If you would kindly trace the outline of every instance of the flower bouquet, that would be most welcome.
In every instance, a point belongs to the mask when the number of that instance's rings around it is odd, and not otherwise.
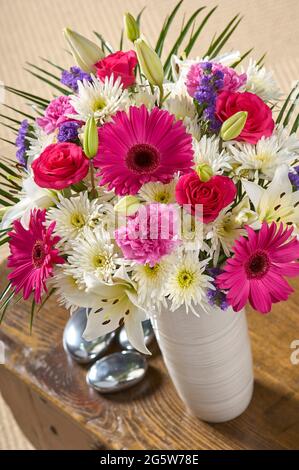
[[[37,307],[41,307],[52,295],[71,312],[86,307],[87,323],[84,338],[91,341],[124,325],[132,347],[145,354],[150,354],[143,340],[142,322],[150,316],[167,367],[179,393],[191,412],[209,421],[224,421],[240,414],[250,402],[253,385],[252,361],[244,308],[248,303],[262,315],[270,312],[272,304],[287,300],[292,290],[285,278],[299,275],[297,231],[299,219],[299,141],[295,134],[299,125],[299,116],[295,117],[297,84],[284,101],[271,72],[264,68],[262,59],[242,65],[250,52],[221,52],[240,20],[238,14],[213,41],[201,58],[189,58],[192,48],[215,9],[210,10],[196,28],[193,24],[203,8],[193,13],[162,64],[165,37],[181,5],[180,0],[165,22],[154,48],[140,33],[140,18],[126,13],[120,47],[116,52],[98,33],[99,45],[69,29],[63,31],[76,65],[67,70],[46,60],[52,71],[32,65],[31,72],[52,87],[56,94],[51,101],[10,87],[5,89],[26,99],[32,109],[28,114],[15,109],[16,114],[26,117],[23,121],[5,116],[14,125],[6,124],[16,132],[17,164],[3,158],[1,162],[1,245],[7,242],[10,250],[8,284],[1,296],[2,319],[8,306],[21,298],[32,301],[31,324]],[[131,50],[123,51],[123,38],[131,42]]]

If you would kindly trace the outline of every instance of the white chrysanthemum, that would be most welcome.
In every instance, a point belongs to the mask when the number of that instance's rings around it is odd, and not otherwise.
[[[58,298],[58,303],[63,306],[67,309],[69,309],[71,314],[81,305],[82,294],[84,294],[84,287],[80,286],[78,282],[71,272],[68,271],[68,265],[63,265],[63,267],[57,269],[51,282],[55,290],[56,294]]]
[[[187,117],[184,120],[184,124],[188,133],[191,134],[194,139],[198,141],[201,139],[202,134],[202,130],[197,118],[191,119]]]
[[[266,101],[278,100],[282,94],[278,85],[273,76],[273,72],[265,69],[265,67],[259,67],[256,62],[251,59],[248,66],[247,70],[243,70],[247,76],[247,81],[245,86],[245,90],[253,93],[257,95]]]
[[[212,170],[213,174],[221,174],[225,171],[231,170],[231,159],[230,155],[223,150],[219,153],[219,140],[216,136],[210,137],[204,136],[199,140],[193,139],[193,143],[194,157],[195,168],[203,163],[209,165]]]
[[[204,309],[206,309],[207,303],[206,293],[207,289],[215,289],[212,283],[213,278],[203,273],[209,261],[209,259],[200,262],[197,257],[194,256],[194,253],[189,252],[178,259],[173,259],[172,269],[166,280],[165,290],[165,294],[168,295],[171,302],[171,310],[174,311],[184,304],[186,307],[186,311],[190,310],[197,315],[195,305],[199,305]]]
[[[145,105],[148,110],[152,109],[155,105],[155,104],[158,100],[158,91],[159,90],[155,89],[154,93],[151,92],[150,87],[146,85],[145,86],[137,85],[136,89],[132,95],[131,94],[129,105],[134,105],[139,107],[143,105]]]
[[[85,281],[85,276],[88,274],[94,275],[98,280],[106,282],[110,282],[116,268],[116,258],[117,256],[114,251],[114,246],[111,242],[109,233],[99,226],[94,229],[96,230],[85,229],[82,237],[71,241],[71,250],[68,257],[69,268],[69,272],[73,274],[74,278],[77,279],[80,285],[84,285]]]
[[[89,201],[87,192],[83,192],[71,198],[65,198],[60,195],[57,207],[50,208],[47,213],[47,220],[51,222],[56,221],[55,229],[55,233],[61,237],[61,242],[67,242],[78,237],[78,236],[82,235],[84,228],[89,226],[93,219],[100,209],[100,205],[97,200]]]
[[[259,176],[271,180],[274,176],[276,168],[285,163],[290,165],[294,159],[294,154],[282,147],[280,142],[275,134],[268,138],[262,137],[255,146],[247,143],[236,142],[233,144],[228,144],[227,148],[236,163],[239,165],[236,170],[236,174],[243,176],[248,173],[249,178],[254,178],[257,171]]]
[[[91,214],[87,225],[92,229],[97,226],[101,226],[101,227],[112,235],[116,227],[116,223],[114,207],[112,204],[107,202],[108,203],[98,204],[95,209]]]
[[[199,253],[199,251],[209,251],[209,247],[204,240],[203,229],[203,224],[199,217],[195,217],[191,214],[186,211],[182,208],[181,211],[181,239],[183,243],[183,247],[185,251],[191,251]]]
[[[29,169],[33,161],[40,156],[40,154],[44,151],[46,147],[56,142],[56,137],[57,137],[55,132],[50,134],[45,133],[38,125],[34,124],[34,137],[28,137],[29,145],[29,149],[27,150],[28,160],[27,164]]]
[[[183,120],[184,123],[185,118],[188,118],[192,120],[196,117],[197,113],[193,100],[187,92],[185,84],[180,80],[174,83],[166,83],[164,86],[164,90],[166,98],[163,104],[163,108],[164,107],[179,120]]]
[[[176,202],[175,195],[175,189],[177,182],[176,178],[169,183],[165,184],[158,182],[152,182],[144,184],[141,189],[139,193],[144,200],[148,202],[155,202],[168,204]]]
[[[229,207],[222,210],[215,221],[205,227],[205,238],[211,242],[211,245],[209,253],[213,258],[214,267],[217,265],[221,249],[223,249],[225,256],[230,257],[235,240],[247,233],[243,226],[250,224],[257,219],[257,215],[252,211],[250,209],[249,198],[244,198],[233,210]]]
[[[290,135],[289,132],[288,128],[285,127],[281,125],[277,125],[273,134],[277,139],[278,144],[281,150],[284,150],[292,154],[294,154],[294,160],[297,163],[298,158],[299,154],[299,141],[298,136],[294,133]]]
[[[102,124],[107,121],[119,110],[125,109],[128,99],[128,95],[126,90],[123,90],[120,76],[114,83],[114,78],[112,74],[109,79],[107,76],[103,82],[92,75],[92,82],[85,80],[82,82],[78,81],[78,94],[70,96],[70,102],[78,114],[70,115],[68,116],[72,118],[81,121],[87,121],[88,118],[92,116]]]
[[[159,311],[160,305],[165,303],[164,290],[165,281],[171,268],[171,264],[167,260],[167,256],[158,263],[152,267],[147,264],[144,265],[135,263],[132,271],[132,278],[137,284],[138,297],[141,303],[145,308],[150,309],[154,307]]]

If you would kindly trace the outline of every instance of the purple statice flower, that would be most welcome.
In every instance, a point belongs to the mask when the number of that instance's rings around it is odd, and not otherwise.
[[[289,173],[289,178],[293,186],[295,186],[296,190],[299,190],[299,166],[295,166],[297,167],[294,167],[292,172]]]
[[[72,66],[69,71],[65,70],[62,71],[61,78],[61,83],[66,86],[73,90],[75,93],[78,92],[78,81],[83,81],[84,79],[88,81],[92,81],[91,75],[89,73],[85,72],[77,66]]]
[[[208,123],[209,129],[213,132],[218,132],[222,124],[216,116],[216,102],[219,92],[223,89],[224,85],[224,71],[217,69],[213,71],[213,64],[210,62],[202,62],[200,65],[202,72],[201,80],[200,81],[193,96],[198,103],[202,109],[202,116],[204,120]]]
[[[29,125],[28,120],[24,119],[21,123],[16,140],[16,148],[17,146],[16,157],[17,159],[20,164],[21,165],[26,167],[26,151],[27,147],[26,136],[28,131]]]
[[[208,271],[209,275],[213,277],[214,279],[213,285],[215,286],[215,290],[213,289],[208,289],[207,292],[208,303],[212,306],[217,306],[221,308],[221,310],[227,310],[229,306],[229,304],[227,300],[226,295],[222,290],[217,287],[216,282],[215,282],[218,275],[222,273],[222,270],[218,268],[210,268]]]
[[[78,139],[78,130],[81,126],[82,125],[78,122],[74,121],[66,121],[59,126],[59,129],[57,138],[59,142],[76,142]]]

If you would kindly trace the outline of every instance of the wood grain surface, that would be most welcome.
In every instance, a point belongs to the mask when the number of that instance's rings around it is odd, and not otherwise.
[[[287,302],[275,307],[270,315],[263,316],[249,310],[248,314],[255,365],[255,390],[251,405],[241,417],[224,424],[210,425],[188,415],[175,391],[156,346],[154,346],[148,374],[143,382],[128,391],[108,396],[102,396],[88,387],[85,380],[86,368],[76,364],[65,354],[61,342],[63,329],[68,317],[67,311],[58,307],[53,299],[43,308],[35,319],[33,333],[29,333],[29,304],[19,303],[8,312],[0,331],[0,339],[6,344],[6,363],[0,373],[0,389],[25,434],[36,448],[47,449],[281,449],[299,449],[299,367],[290,363],[290,343],[299,337],[298,312],[299,291]],[[1,267],[1,284],[5,284],[5,270]]]

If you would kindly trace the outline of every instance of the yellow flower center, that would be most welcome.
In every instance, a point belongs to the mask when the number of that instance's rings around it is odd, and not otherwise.
[[[73,276],[69,275],[68,278],[69,283],[71,287],[77,287],[77,281]]]
[[[106,263],[106,259],[105,255],[100,254],[96,254],[93,259],[93,263],[95,268],[102,268],[104,267]]]
[[[255,159],[261,162],[261,163],[265,163],[273,161],[272,160],[272,155],[270,153],[264,152],[265,153],[260,153],[256,155],[255,154]]]
[[[94,100],[92,104],[92,108],[93,112],[100,111],[106,106],[106,102],[104,98],[100,96]]]
[[[157,193],[155,196],[155,202],[164,203],[166,204],[167,203],[170,201],[170,194],[165,192],[160,192],[162,193]]]
[[[85,219],[83,215],[79,213],[73,213],[71,217],[71,223],[74,227],[78,228],[82,228],[85,224]]]
[[[158,274],[160,267],[159,263],[158,263],[152,267],[148,264],[145,264],[144,267],[145,274],[149,277],[154,277]]]
[[[178,285],[179,283],[180,288],[185,289],[190,287],[194,280],[194,273],[185,269],[180,272],[177,277]]]

